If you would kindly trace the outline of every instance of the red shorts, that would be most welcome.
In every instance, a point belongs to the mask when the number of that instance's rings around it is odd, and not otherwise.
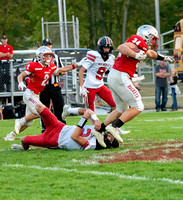
[[[29,145],[45,147],[57,147],[58,145],[58,138],[60,133],[62,129],[65,125],[57,119],[55,115],[51,113],[51,112],[46,106],[41,113],[40,114],[40,115],[43,120],[46,127],[46,129],[42,134],[33,136],[26,136],[24,139],[25,143],[29,144]]]
[[[95,110],[94,102],[95,100],[95,96],[96,94],[103,100],[112,107],[115,107],[116,105],[113,99],[111,91],[105,86],[104,85],[99,88],[98,89],[88,88],[87,87],[88,92],[89,90],[88,97],[89,108],[93,111]]]

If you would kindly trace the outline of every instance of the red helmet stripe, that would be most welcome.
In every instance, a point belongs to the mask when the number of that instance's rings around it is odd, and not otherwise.
[[[108,36],[107,38],[106,36],[107,44],[110,44]]]

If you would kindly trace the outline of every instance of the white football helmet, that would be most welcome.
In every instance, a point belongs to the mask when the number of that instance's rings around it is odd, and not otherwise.
[[[157,40],[159,39],[158,32],[153,26],[149,25],[143,25],[139,27],[137,31],[136,35],[138,35],[143,38],[148,46],[149,50],[150,49],[156,50],[158,47]]]
[[[37,61],[39,61],[43,63],[44,64],[48,65],[51,63],[49,62],[54,62],[54,54],[49,47],[45,46],[42,46],[38,48],[36,52]],[[51,59],[46,59],[45,56],[46,54],[51,55]]]

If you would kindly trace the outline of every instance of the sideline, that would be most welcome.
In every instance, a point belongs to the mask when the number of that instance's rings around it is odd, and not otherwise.
[[[57,167],[50,167],[32,166],[26,166],[22,164],[12,164],[2,163],[2,166],[5,167],[11,167],[15,168],[15,167],[19,168],[34,169],[42,170],[55,171],[60,171],[71,172],[85,174],[89,174],[102,176],[105,175],[109,176],[113,176],[117,177],[121,179],[139,180],[150,181],[160,181],[169,183],[174,184],[179,184],[183,185],[183,181],[178,180],[174,180],[166,178],[156,178],[142,177],[135,175],[137,174],[132,175],[132,176],[119,173],[108,172],[92,171],[80,171],[76,169],[59,168]]]

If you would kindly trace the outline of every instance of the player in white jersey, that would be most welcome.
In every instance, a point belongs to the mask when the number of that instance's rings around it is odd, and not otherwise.
[[[22,137],[21,142],[22,142],[22,146],[14,144],[12,147],[14,149],[21,149],[28,150],[30,145],[51,148],[57,148],[71,150],[76,150],[85,149],[83,150],[92,149],[104,149],[102,147],[94,136],[95,131],[94,128],[101,124],[94,112],[89,109],[85,111],[83,116],[79,122],[77,126],[70,126],[66,125],[58,120],[51,112],[47,107],[42,104],[36,104],[36,110],[39,114],[43,120],[46,127],[46,130],[42,134],[38,135],[32,135]],[[106,132],[104,136],[105,148],[115,148],[119,147],[119,143],[114,138],[111,134]],[[89,117],[93,119],[95,125],[85,125]]]
[[[114,63],[115,56],[111,54],[111,53],[113,49],[113,43],[112,41],[109,37],[105,36],[101,38],[100,38],[97,44],[98,46],[98,51],[88,51],[86,57],[81,60],[79,64],[80,65],[82,66],[79,72],[80,91],[80,95],[85,98],[88,96],[88,106],[93,112],[95,108],[94,104],[96,94],[113,108],[111,109],[114,110],[116,106],[114,100],[113,100],[111,91],[104,85],[103,76],[105,72],[111,69]],[[83,80],[85,71],[87,71],[85,81]]]

